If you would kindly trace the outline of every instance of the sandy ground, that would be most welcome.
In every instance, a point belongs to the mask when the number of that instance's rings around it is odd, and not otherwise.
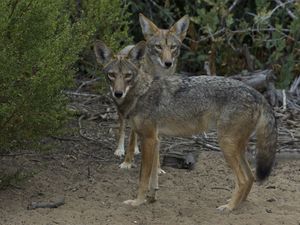
[[[119,170],[118,165],[121,161],[113,156],[112,151],[96,143],[83,144],[79,142],[69,142],[59,141],[56,150],[46,154],[37,154],[13,157],[3,157],[0,162],[1,168],[5,165],[7,173],[22,169],[23,172],[33,173],[34,175],[22,182],[0,191],[0,225],[53,225],[57,224],[68,225],[87,225],[98,224],[121,225],[137,224],[141,225],[160,224],[172,225],[183,224],[189,225],[196,224],[277,224],[300,225],[300,160],[279,160],[271,176],[263,185],[254,184],[248,199],[240,208],[229,214],[222,214],[217,211],[216,207],[225,203],[230,196],[233,188],[233,176],[220,153],[216,152],[200,151],[199,159],[194,170],[188,171],[182,169],[164,168],[167,173],[159,177],[160,188],[157,202],[135,208],[124,205],[122,201],[134,198],[136,193],[139,167],[128,170]],[[42,202],[53,201],[61,197],[65,197],[65,204],[56,209],[45,209],[27,210],[27,205],[32,202]]]
[[[18,174],[17,178],[18,182],[12,182],[5,188],[0,191],[0,225],[106,225],[130,225],[134,224],[143,225],[192,225],[201,224],[214,225],[218,224],[233,225],[275,225],[279,224],[294,225],[300,225],[300,161],[292,158],[282,160],[278,160],[272,173],[268,180],[262,185],[254,184],[247,201],[236,210],[228,214],[222,214],[215,209],[219,206],[225,204],[226,200],[230,198],[234,183],[233,175],[220,152],[207,151],[199,146],[189,145],[174,145],[175,139],[168,142],[175,146],[173,150],[199,150],[198,161],[193,171],[165,167],[166,174],[160,175],[159,184],[158,201],[135,208],[122,204],[126,200],[136,197],[139,166],[129,170],[122,170],[117,167],[123,161],[113,155],[116,142],[112,134],[116,123],[112,118],[102,116],[98,119],[84,120],[84,125],[89,132],[89,136],[94,137],[98,141],[87,141],[78,134],[78,117],[70,122],[68,135],[58,138],[45,139],[42,145],[49,145],[48,152],[38,153],[30,151],[12,156],[0,156],[0,178],[5,174]],[[60,197],[65,197],[65,204],[57,208],[41,208],[33,210],[27,210],[28,203],[37,202],[54,202]],[[100,101],[100,108],[96,108],[95,112],[107,111],[107,107]],[[163,138],[161,151],[164,153],[166,145]],[[136,164],[139,165],[140,155],[136,159]],[[28,178],[19,179],[24,176]]]

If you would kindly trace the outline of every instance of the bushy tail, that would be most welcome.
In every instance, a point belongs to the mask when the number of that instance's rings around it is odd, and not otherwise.
[[[260,118],[257,125],[256,132],[257,141],[256,164],[256,177],[259,182],[267,178],[270,174],[275,159],[277,140],[277,126],[275,117],[273,112],[270,106],[266,103],[263,108],[261,114]]]

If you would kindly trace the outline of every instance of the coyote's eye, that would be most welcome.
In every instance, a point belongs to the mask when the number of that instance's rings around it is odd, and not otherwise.
[[[133,75],[132,73],[128,72],[129,73],[125,73],[125,74],[124,77],[125,75],[125,80],[130,81],[132,79]]]
[[[107,75],[110,80],[115,80],[115,75],[116,77],[115,73],[111,72],[110,71]]]
[[[162,46],[160,45],[155,45],[155,49],[159,51],[163,50],[162,49]]]

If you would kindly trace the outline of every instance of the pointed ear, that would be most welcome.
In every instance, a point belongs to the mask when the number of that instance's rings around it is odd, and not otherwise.
[[[145,41],[141,41],[135,45],[131,50],[128,55],[129,59],[133,61],[135,63],[137,63],[141,61],[144,56],[146,48],[146,43]]]
[[[170,32],[174,33],[177,37],[179,37],[181,41],[183,41],[186,35],[189,25],[189,17],[186,15],[184,16],[179,20],[170,28]]]
[[[110,61],[112,57],[112,52],[103,42],[98,40],[94,45],[94,51],[96,56],[97,62],[103,65],[104,65]]]
[[[139,20],[142,30],[142,32],[146,40],[148,40],[148,39],[159,31],[159,28],[151,21],[142,14],[140,12],[139,16]]]

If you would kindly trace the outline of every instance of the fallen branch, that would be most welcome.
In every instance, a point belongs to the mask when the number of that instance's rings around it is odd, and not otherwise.
[[[299,82],[300,84],[300,78],[295,79],[291,87],[291,91],[281,90],[276,89],[275,84],[275,77],[272,70],[264,70],[260,71],[251,72],[245,75],[241,74],[230,76],[231,79],[239,80],[243,82],[264,94],[271,106],[282,106],[285,111],[288,108],[293,109],[300,110],[300,106],[297,93]]]
[[[180,145],[189,145],[195,143],[192,141],[186,141],[184,142],[178,142],[170,145],[165,149],[168,151],[175,147],[179,146]]]
[[[208,148],[213,151],[218,151],[218,152],[222,150],[218,147],[207,143],[205,143],[201,140],[197,139],[199,138],[194,138],[195,143],[202,145],[204,147]]]
[[[98,156],[93,154],[82,151],[81,151],[77,153],[87,156],[91,158],[93,158],[102,162],[112,162],[115,160],[110,158],[108,159],[107,159],[103,157]]]
[[[213,187],[210,189],[214,190],[214,189],[218,190],[222,190],[231,191],[230,189],[223,187]]]
[[[239,80],[243,82],[261,92],[264,92],[262,91],[273,89],[273,85],[272,85],[274,82],[275,81],[273,73],[271,70],[260,70],[258,71],[252,72],[245,75],[241,74],[230,76],[231,79],[234,79]]]
[[[249,71],[253,72],[254,70],[254,56],[252,55],[251,54],[247,45],[248,44],[243,44],[242,53],[244,56],[246,60],[247,68]]]
[[[87,93],[80,93],[68,91],[64,91],[62,92],[68,95],[80,96],[87,97],[102,97],[102,95],[93,94]]]
[[[60,141],[82,141],[80,139],[67,137],[63,137],[53,136],[49,136],[53,139],[56,139]]]
[[[287,106],[286,101],[286,95],[285,90],[282,90],[283,101],[282,99],[283,103],[283,109],[285,112],[286,108],[286,104]]]
[[[295,93],[297,89],[300,84],[300,76],[298,76],[293,82],[290,88],[290,92],[293,93]]]
[[[75,93],[79,93],[79,92],[84,86],[93,84],[94,83],[100,80],[100,78],[95,78],[95,79],[83,82],[81,84],[77,89],[75,92]]]
[[[59,208],[57,207],[61,206],[65,204],[65,199],[66,198],[62,197],[57,200],[58,201],[52,202],[31,202],[27,207],[28,210],[31,210],[39,208]]]
[[[90,137],[84,135],[83,133],[82,122],[81,124],[82,119],[83,119],[87,116],[85,115],[81,115],[78,120],[79,130],[79,132],[80,136],[87,140],[97,142],[97,140]]]

